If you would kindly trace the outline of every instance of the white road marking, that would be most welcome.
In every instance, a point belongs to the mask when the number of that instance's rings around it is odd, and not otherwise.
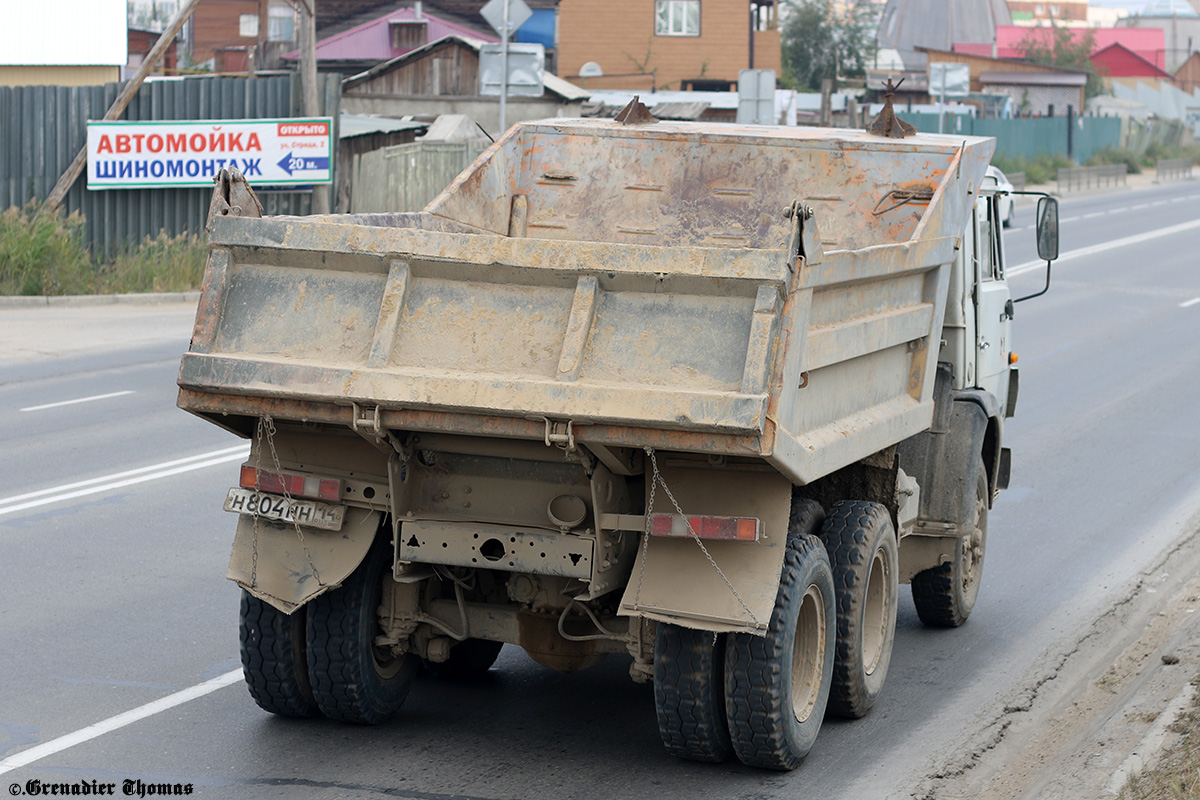
[[[242,680],[242,669],[237,669],[205,682],[201,683],[86,727],[64,735],[45,743],[17,753],[0,761],[0,776],[11,771],[139,721],[206,695]]]
[[[1179,233],[1200,227],[1200,219],[1099,244],[1062,253],[1055,263],[1086,256]],[[1039,259],[1016,266],[1008,270],[1008,276],[1014,276],[1043,267],[1045,262]]]
[[[1077,221],[1083,217],[1075,216],[1077,217],[1070,217],[1059,219],[1060,225],[1061,223]]]
[[[1178,304],[1180,308],[1188,308],[1194,305],[1200,304],[1200,297],[1196,297]]]
[[[1086,219],[1093,218],[1105,215],[1112,212],[1105,211],[1103,212],[1095,212],[1083,215],[1081,219]]]
[[[1166,204],[1169,201],[1165,200],[1159,200],[1151,203],[1152,206],[1157,206]]]
[[[24,510],[150,481],[216,465],[244,459],[249,454],[249,444],[241,444],[233,447],[104,476],[6,498],[0,499],[0,516]]]
[[[1149,203],[1142,203],[1140,204],[1133,205],[1128,208],[1131,210],[1137,210],[1149,208]]]
[[[88,402],[132,394],[134,390],[125,390],[111,393],[58,402],[22,408],[18,410],[24,412],[35,411]]]
[[[1171,200],[1172,203],[1184,202],[1192,198],[1184,197],[1178,197]]]

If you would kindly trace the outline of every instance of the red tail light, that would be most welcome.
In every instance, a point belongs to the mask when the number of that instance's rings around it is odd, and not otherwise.
[[[266,492],[336,502],[341,500],[341,481],[336,479],[323,478],[292,473],[276,472],[259,470],[252,466],[241,466],[240,487]]]
[[[756,518],[745,517],[699,516],[686,517],[672,514],[654,514],[651,518],[651,533],[655,536],[688,537],[694,535],[702,539],[748,541],[757,541],[759,537],[760,521]]]

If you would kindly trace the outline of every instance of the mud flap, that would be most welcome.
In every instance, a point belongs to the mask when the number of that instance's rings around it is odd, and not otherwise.
[[[622,616],[640,616],[689,628],[719,632],[745,632],[764,636],[776,601],[785,549],[792,485],[785,477],[773,472],[736,472],[662,466],[662,475],[686,515],[754,516],[762,522],[759,542],[703,540],[712,562],[693,538],[649,537],[640,548],[618,612]],[[660,486],[652,511],[656,513],[676,513]]]
[[[381,521],[381,512],[350,507],[347,511],[342,530],[335,532],[300,526],[303,542],[294,525],[258,520],[248,515],[240,515],[226,577],[257,598],[288,614],[324,592],[338,587],[362,561],[371,546]]]

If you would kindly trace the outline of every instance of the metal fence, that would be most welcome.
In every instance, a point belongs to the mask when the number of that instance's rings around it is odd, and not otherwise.
[[[1118,183],[1125,184],[1127,179],[1128,166],[1124,164],[1117,164],[1089,167],[1065,168],[1057,170],[1057,183],[1059,192],[1087,188],[1114,185]]]
[[[0,209],[45,198],[86,141],[86,121],[102,119],[123,85],[114,83],[101,86],[71,87],[45,86],[0,87]],[[290,75],[253,78],[227,77],[195,77],[149,81],[139,89],[121,120],[175,120],[242,119],[300,116],[301,103],[299,81]],[[85,174],[80,176],[62,203],[67,212],[81,212],[86,220],[85,235],[94,253],[107,253],[159,234],[199,233],[204,227],[211,190],[204,188],[145,189],[88,191]],[[261,196],[268,214],[307,214],[311,204],[310,192],[264,192]],[[324,116],[332,116],[337,126],[340,86],[337,75],[327,75],[319,93]]]
[[[1098,151],[1121,145],[1121,120],[1117,118],[1097,117],[1076,117],[1074,129],[1069,128],[1067,117],[1020,118],[1008,119],[978,119],[962,115],[947,114],[943,126],[944,132],[953,135],[971,135],[996,137],[997,142],[996,155],[1008,158],[1022,158],[1032,160],[1041,155],[1072,155],[1077,164],[1085,162]],[[939,130],[937,114],[907,113],[898,108],[898,116],[926,133],[935,133]]]
[[[484,141],[459,143],[423,142],[392,146],[358,155],[342,168],[353,170],[349,212],[357,213],[418,211],[454,180],[490,143]]]
[[[1193,160],[1189,158],[1180,159],[1161,159],[1156,162],[1156,180],[1160,182],[1165,180],[1178,179],[1192,179]]]

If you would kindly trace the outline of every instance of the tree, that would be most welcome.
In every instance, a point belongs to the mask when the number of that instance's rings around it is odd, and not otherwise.
[[[1090,58],[1095,46],[1095,35],[1090,29],[1084,29],[1081,36],[1075,37],[1070,29],[1054,26],[1049,29],[1049,37],[1038,34],[1043,28],[1032,28],[1016,47],[1022,52],[1024,60],[1043,65],[1088,72],[1084,95],[1089,98],[1103,93],[1102,80]]]
[[[867,3],[850,4],[844,15],[835,14],[832,0],[790,0],[786,7],[782,32],[784,83],[793,88],[819,92],[823,78],[865,78],[865,71],[876,51],[873,14]]]

